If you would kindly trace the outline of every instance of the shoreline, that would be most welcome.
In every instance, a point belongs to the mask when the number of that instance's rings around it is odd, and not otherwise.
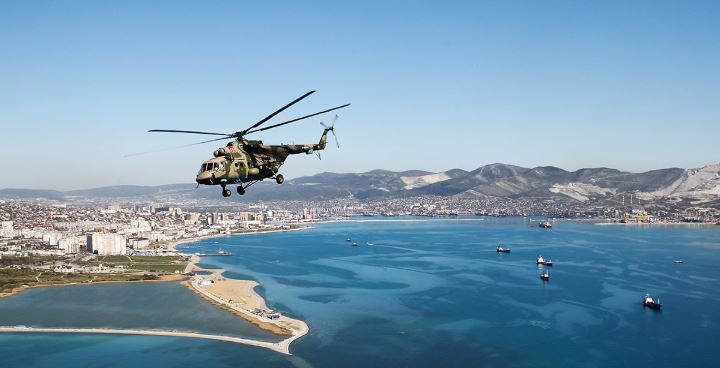
[[[297,231],[301,230],[312,229],[312,226],[304,226],[302,227],[293,228],[285,229],[277,229],[262,231],[253,231],[224,234],[225,233],[219,234],[205,235],[203,236],[191,238],[173,240],[166,244],[161,245],[161,247],[165,247],[169,251],[171,251],[188,256],[193,254],[183,253],[177,250],[177,246],[185,244],[189,244],[203,240],[211,239],[216,238],[236,236],[243,235],[262,234],[282,232]]]
[[[204,276],[197,275],[181,283],[202,298],[216,306],[246,320],[257,327],[271,332],[277,335],[288,337],[277,344],[284,354],[291,355],[289,348],[291,343],[309,333],[309,327],[304,321],[281,315],[276,319],[270,319],[257,314],[252,311],[268,311],[265,299],[255,291],[255,287],[261,285],[257,281],[233,279],[222,276],[225,270],[221,269],[204,269],[197,266],[202,258],[193,254],[186,270],[190,272],[210,272],[210,275]],[[209,283],[204,285],[204,281]]]
[[[168,330],[151,330],[129,329],[89,328],[64,328],[18,327],[0,326],[0,333],[68,333],[91,334],[109,334],[132,335],[161,336],[192,338],[230,342],[259,347],[269,349],[285,355],[291,355],[287,346],[283,345],[283,342],[276,343],[230,336]]]
[[[168,282],[179,281],[187,278],[187,276],[183,274],[165,274],[158,276],[158,279],[136,280],[106,280],[102,281],[80,282],[50,284],[30,285],[25,285],[13,288],[8,292],[0,293],[0,299],[13,296],[30,289],[51,287],[74,286],[117,283],[130,283],[153,282]]]
[[[717,224],[709,222],[698,223],[686,222],[679,222],[657,223],[643,223],[631,222],[627,223],[611,222],[595,222],[594,225],[603,226],[622,226],[620,225],[629,226],[694,226],[698,227],[713,226],[718,226]]]
[[[4,326],[0,326],[0,333],[30,332],[43,333],[90,333],[111,334],[154,335],[199,338],[231,342],[267,348],[288,355],[292,355],[289,350],[290,344],[308,333],[310,329],[305,322],[285,316],[275,319],[265,318],[241,307],[231,299],[227,300],[202,288],[199,281],[202,277],[195,277],[189,278],[187,274],[194,271],[202,272],[206,271],[216,278],[219,284],[224,283],[230,284],[232,290],[231,295],[250,301],[255,305],[267,310],[264,298],[253,289],[260,284],[253,280],[239,280],[226,278],[221,275],[226,270],[206,270],[197,266],[201,258],[197,254],[177,252],[176,247],[182,244],[187,244],[208,239],[237,235],[260,234],[302,230],[313,229],[311,224],[302,227],[227,234],[214,234],[201,237],[175,240],[160,246],[189,258],[184,274],[172,274],[160,275],[156,280],[119,280],[88,282],[78,282],[21,286],[13,289],[9,292],[0,294],[0,298],[13,296],[27,289],[61,286],[102,284],[107,283],[160,282],[169,282],[178,281],[202,298],[216,306],[234,315],[242,318],[260,328],[281,336],[289,337],[277,343],[261,341],[230,336],[165,330],[117,329],[93,328],[47,328],[41,327],[33,328],[24,326],[20,328]],[[246,283],[245,293],[237,296],[234,283]]]

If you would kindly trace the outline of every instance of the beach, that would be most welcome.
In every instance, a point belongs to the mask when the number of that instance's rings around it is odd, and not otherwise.
[[[309,329],[308,325],[303,321],[285,316],[269,309],[264,299],[254,290],[259,284],[252,280],[239,280],[226,278],[222,274],[226,271],[221,269],[203,269],[197,266],[200,256],[193,255],[187,269],[189,273],[195,273],[191,279],[182,283],[191,290],[208,301],[246,320],[263,329],[278,335],[284,335],[289,337],[279,343],[282,351],[290,355],[289,348],[290,344],[308,333]],[[209,273],[205,275],[200,275],[196,273]]]

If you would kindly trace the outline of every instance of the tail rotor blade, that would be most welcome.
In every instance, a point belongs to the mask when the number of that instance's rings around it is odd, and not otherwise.
[[[332,132],[334,139],[336,143],[337,148],[340,148],[339,142],[335,133],[333,129],[331,132]]]

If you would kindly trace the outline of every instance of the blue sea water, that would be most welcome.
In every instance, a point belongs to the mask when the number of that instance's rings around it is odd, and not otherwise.
[[[310,230],[209,239],[180,247],[187,252],[231,251],[232,257],[203,257],[203,266],[227,269],[230,277],[256,279],[271,307],[309,322],[311,333],[292,345],[293,358],[262,349],[229,343],[167,337],[30,334],[0,334],[0,365],[31,367],[57,366],[136,367],[186,366],[223,367],[539,367],[562,366],[605,367],[642,366],[715,366],[714,350],[720,340],[720,317],[717,306],[720,300],[720,226],[602,226],[581,222],[560,222],[548,231],[525,219],[472,218],[464,220],[378,221],[322,224]],[[555,261],[549,284],[542,282],[534,259],[540,254]],[[641,301],[646,290],[661,298],[665,310],[656,312],[643,308]],[[494,251],[497,244],[513,248],[511,254],[499,254]],[[350,237],[360,245],[352,248],[345,239]],[[674,259],[683,259],[685,264],[673,264]]]

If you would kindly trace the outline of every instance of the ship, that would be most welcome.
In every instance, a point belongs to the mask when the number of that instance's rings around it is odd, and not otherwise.
[[[658,300],[654,300],[649,293],[646,293],[643,302],[644,307],[659,311],[662,310],[662,303],[661,305],[659,298]]]
[[[549,281],[550,277],[548,272],[546,271],[544,271],[543,274],[540,275],[540,279],[544,281]]]
[[[536,264],[546,266],[553,266],[553,262],[551,260],[543,258],[542,256],[539,256],[536,261]]]
[[[552,228],[552,224],[548,221],[544,221],[544,222],[539,223],[539,227],[542,228]]]

